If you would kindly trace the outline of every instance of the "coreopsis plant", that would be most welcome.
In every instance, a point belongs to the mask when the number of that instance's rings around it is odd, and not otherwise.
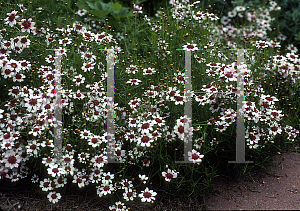
[[[50,202],[57,203],[61,197],[60,191],[71,182],[82,188],[95,184],[98,197],[115,196],[115,204],[109,207],[110,210],[126,210],[125,203],[135,200],[153,203],[163,181],[173,181],[169,184],[178,192],[187,191],[203,194],[217,170],[213,163],[216,151],[226,162],[234,157],[235,131],[237,76],[242,73],[245,78],[245,98],[242,110],[237,112],[244,112],[246,149],[255,158],[270,146],[278,144],[277,138],[282,137],[291,142],[295,141],[298,131],[284,121],[285,114],[276,106],[280,100],[265,85],[266,81],[275,77],[274,71],[287,82],[297,85],[299,81],[296,74],[299,70],[299,60],[294,46],[289,46],[291,52],[285,56],[274,54],[281,43],[266,39],[267,22],[264,26],[257,24],[243,28],[235,28],[222,19],[224,26],[218,26],[219,18],[215,14],[197,10],[197,2],[190,4],[186,1],[170,1],[171,10],[158,12],[158,18],[152,20],[142,13],[142,7],[136,7],[134,11],[134,22],[130,19],[125,23],[130,29],[134,29],[137,23],[144,28],[148,37],[143,40],[135,40],[135,30],[126,31],[118,43],[107,26],[94,33],[88,25],[76,21],[72,24],[63,26],[39,26],[33,22],[24,5],[20,5],[5,13],[2,22],[7,27],[0,31],[1,48],[0,53],[1,81],[5,81],[7,94],[0,111],[1,124],[0,139],[0,165],[1,179],[9,179],[14,182],[28,175],[46,193]],[[114,152],[117,163],[108,163],[109,152],[107,127],[108,89],[107,85],[108,73],[106,67],[109,54],[107,49],[113,49],[113,62],[115,74],[115,92],[114,105],[115,117]],[[54,113],[58,108],[62,110],[62,158],[57,158],[55,151],[56,139],[54,131],[58,124]],[[193,72],[192,76],[193,88],[190,93],[185,93],[185,82],[191,79],[185,75],[185,61],[182,55],[186,50],[191,51]],[[237,55],[234,49],[246,47],[253,50],[245,53],[245,62],[238,63],[234,61]],[[193,117],[185,115],[184,108],[187,97],[192,96]],[[238,7],[227,16],[231,18],[241,13],[240,18],[247,15],[246,8]],[[192,149],[187,155],[182,154],[187,136],[192,138]],[[260,22],[257,18],[262,17],[271,20],[266,10],[259,10],[251,19]],[[188,157],[189,163],[184,164],[174,162],[183,160],[184,156]],[[58,52],[61,57],[61,69],[57,69]],[[132,53],[127,50],[129,43],[135,47]],[[78,16],[85,16],[87,11],[79,11]],[[57,90],[57,81],[61,81],[61,90]],[[56,101],[58,94],[62,95],[60,102]],[[258,83],[262,78],[265,83]],[[275,80],[271,86],[277,85]]]
[[[178,173],[179,173],[179,172],[172,170],[168,169],[168,171],[166,172],[162,172],[162,176],[164,176],[166,181],[169,182],[170,182],[172,178],[176,178]]]

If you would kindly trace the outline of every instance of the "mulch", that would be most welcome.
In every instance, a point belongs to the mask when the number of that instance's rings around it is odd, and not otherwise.
[[[213,179],[212,192],[203,198],[193,196],[189,197],[186,193],[178,196],[159,191],[154,204],[142,203],[137,199],[129,204],[130,210],[139,210],[143,211],[174,210],[182,211],[189,210],[296,210],[300,209],[300,154],[296,152],[288,152],[275,156],[274,161],[270,163],[270,168],[266,170],[262,170],[251,177],[243,177],[238,180],[231,181],[221,178]],[[29,211],[38,210],[48,211],[73,210],[108,210],[110,203],[110,197],[99,198],[96,193],[95,189],[87,189],[79,190],[72,186],[66,190],[67,192],[62,195],[62,199],[56,204],[51,204],[46,197],[45,192],[40,192],[38,188],[34,188],[25,182],[21,182],[16,185],[11,184],[0,180],[0,210],[31,210]]]

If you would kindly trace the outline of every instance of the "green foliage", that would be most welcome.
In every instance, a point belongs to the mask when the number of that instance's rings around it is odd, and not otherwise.
[[[111,2],[106,3],[101,0],[81,0],[81,1],[77,3],[77,6],[79,10],[80,10],[84,9],[88,11],[88,13],[94,15],[99,22],[105,23],[105,19],[108,19],[108,24],[114,28],[115,29],[121,28],[120,27],[121,23],[121,19],[124,18],[132,17],[133,16],[132,12],[129,11],[129,7],[124,7],[119,3],[116,1],[115,3]]]
[[[209,8],[213,9],[214,13],[216,11],[221,12],[224,7],[229,7],[227,1],[219,0],[203,0],[205,1],[200,1],[199,5],[201,5],[201,9],[204,10],[209,9]]]
[[[300,36],[299,32],[300,22],[300,1],[296,0],[281,0],[277,2],[278,4],[281,8],[281,12],[278,17],[275,24],[280,26],[279,27],[281,32],[286,36],[287,36],[287,42],[290,43],[300,44]]]
[[[281,10],[274,13],[275,20],[271,26],[271,28],[275,29],[277,33],[280,32],[286,36],[287,36],[286,43],[282,43],[284,44],[291,43],[295,45],[298,49],[300,45],[300,34],[299,30],[300,24],[300,0],[276,0],[277,6],[281,7]],[[269,1],[253,0],[229,0],[223,1],[221,0],[212,8],[220,14],[223,10],[223,14],[227,14],[228,11],[232,10],[235,6],[239,6],[250,7],[256,10],[262,7],[262,6],[269,5]]]
[[[192,59],[193,75],[193,90],[200,90],[203,86],[212,85],[224,91],[219,85],[229,85],[223,79],[206,74],[207,67],[212,61],[224,64],[231,64],[229,46],[223,45],[221,36],[215,39],[218,34],[213,32],[215,22],[208,20],[204,22],[209,26],[187,24],[189,27],[179,29],[176,23],[167,10],[166,15],[169,19],[159,18],[150,21],[155,24],[158,19],[162,28],[155,32],[139,14],[131,18],[132,13],[120,3],[96,0],[80,0],[76,7],[75,0],[65,0],[32,0],[32,5],[25,5],[29,10],[23,14],[25,18],[33,17],[39,27],[45,25],[53,32],[58,25],[65,27],[64,23],[73,22],[73,16],[78,9],[85,9],[89,11],[88,19],[101,20],[109,19],[111,25],[116,29],[111,23],[122,24],[124,38],[117,45],[124,51],[118,55],[115,70],[115,93],[119,120],[115,120],[117,127],[115,140],[127,154],[119,156],[125,161],[121,164],[110,164],[103,167],[106,172],[113,172],[116,176],[114,181],[119,182],[124,178],[134,178],[134,188],[139,191],[144,185],[151,185],[156,190],[167,187],[169,192],[181,194],[186,192],[204,195],[209,188],[213,178],[219,176],[226,176],[234,178],[244,175],[251,175],[253,171],[264,167],[276,153],[293,146],[294,142],[289,142],[284,134],[277,135],[273,143],[269,141],[263,131],[257,150],[246,148],[246,160],[253,160],[255,164],[227,164],[231,160],[235,160],[236,134],[236,124],[231,124],[226,131],[221,132],[208,123],[220,118],[219,112],[210,112],[211,106],[219,106],[225,109],[230,108],[237,108],[234,99],[220,97],[205,105],[199,105],[193,99],[193,126],[197,126],[199,130],[194,132],[193,141],[199,145],[198,151],[205,156],[201,165],[176,164],[175,162],[183,159],[184,142],[176,136],[171,140],[167,140],[167,131],[157,127],[156,131],[163,131],[151,147],[143,149],[125,136],[133,127],[124,122],[130,118],[136,118],[154,112],[153,108],[159,107],[156,113],[164,115],[170,133],[177,119],[184,113],[184,105],[178,105],[173,101],[167,99],[164,90],[174,88],[183,94],[184,85],[179,80],[183,78],[182,74],[185,66],[183,52],[175,51],[187,43],[195,42],[200,50],[192,53],[199,59]],[[115,44],[104,40],[102,43],[90,41],[72,30],[70,34],[59,32],[56,40],[47,47],[43,37],[39,37],[29,34],[28,38],[31,42],[30,47],[13,59],[18,60],[27,59],[32,65],[32,70],[26,73],[26,80],[20,84],[13,82],[9,79],[0,78],[0,86],[3,92],[8,93],[10,88],[16,84],[19,88],[25,86],[38,89],[43,86],[44,80],[40,76],[40,65],[51,65],[46,63],[45,58],[54,54],[46,48],[66,47],[58,43],[68,35],[73,42],[67,46],[67,57],[62,59],[62,67],[64,71],[62,78],[62,87],[66,90],[77,90],[86,91],[83,86],[76,86],[74,79],[80,74],[84,76],[86,85],[101,82],[105,93],[105,77],[100,75],[105,72],[105,56],[98,50]],[[252,48],[247,61],[251,75],[252,86],[247,85],[244,89],[253,88],[257,96],[247,95],[247,100],[258,104],[259,96],[257,87],[263,88],[266,94],[282,99],[277,103],[284,114],[290,114],[279,123],[283,125],[299,126],[299,111],[290,107],[300,108],[299,89],[292,83],[291,78],[280,77],[279,67],[275,78],[276,71],[266,70],[270,63],[265,58],[272,58],[276,55],[274,50],[270,48],[264,50],[254,49],[251,42],[245,43],[240,36],[237,40],[238,47]],[[76,172],[84,172],[89,175],[93,171],[88,162],[79,162],[78,155],[82,152],[93,157],[105,149],[105,142],[98,146],[89,148],[88,143],[79,138],[79,133],[85,129],[89,130],[94,134],[101,134],[105,129],[105,116],[99,117],[97,123],[87,120],[93,108],[86,102],[69,96],[72,105],[64,107],[63,125],[65,129],[63,145],[70,144],[74,147]],[[26,128],[20,132],[30,158],[27,162],[30,172],[47,176],[47,170],[40,161],[52,153],[50,146],[42,147],[38,158],[33,157],[28,147],[32,139],[36,139],[29,132],[36,123],[36,119],[30,118]],[[83,44],[87,46],[89,53],[97,58],[94,73],[84,72],[82,68],[84,63],[83,54],[76,48]],[[199,9],[217,7],[248,4],[259,1],[250,1],[224,2],[220,1],[204,1],[199,3]],[[7,31],[1,30],[3,40],[7,40],[18,35],[28,35],[20,32],[20,25],[13,28],[6,26]],[[143,74],[141,69],[136,74],[125,71],[131,65],[135,65],[140,68],[157,68],[157,73],[150,75]],[[162,172],[168,168],[178,170],[180,174],[168,184],[162,177]],[[141,105],[136,107],[137,113],[132,112],[128,101],[141,96]],[[265,123],[247,121],[244,126],[251,127],[258,126],[266,131],[270,128]],[[158,94],[154,100],[143,93],[153,85]],[[159,41],[166,41],[170,46],[166,49],[172,53],[168,55],[162,52]],[[45,138],[51,138],[50,127],[37,139],[46,144]],[[19,99],[15,102],[22,112],[31,117],[32,111],[26,112],[26,108],[20,103],[24,101]],[[137,179],[139,174],[148,175],[150,184],[143,184]],[[44,3],[43,12],[31,15],[35,8],[40,6],[39,1]],[[126,83],[134,78],[140,79],[141,83],[136,86],[132,86]],[[203,48],[208,43],[219,45],[210,52]],[[11,7],[4,7],[0,14],[4,20]],[[119,190],[113,195],[109,196],[112,200],[120,200]],[[6,100],[10,101],[7,95],[0,95],[3,107]],[[148,168],[142,165],[143,160],[152,160]],[[169,1],[156,1],[156,9]],[[135,150],[143,153],[132,158]],[[217,57],[218,53],[224,54],[227,58],[221,56]],[[288,97],[287,101],[282,100],[284,95]],[[144,1],[133,1],[137,4],[142,2],[149,3]],[[108,33],[106,28],[99,31]],[[147,6],[140,5],[147,11]],[[199,62],[200,57],[206,61]],[[126,110],[123,118],[121,112]],[[291,90],[287,94],[284,90]],[[72,175],[67,176],[73,180]],[[243,22],[243,27],[248,27]],[[122,178],[116,177],[122,174]],[[90,21],[85,18],[84,22]],[[188,32],[190,36],[185,36]]]

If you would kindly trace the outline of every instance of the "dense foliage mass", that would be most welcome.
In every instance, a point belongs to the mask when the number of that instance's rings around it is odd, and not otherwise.
[[[275,18],[270,15],[280,9],[274,0],[259,8],[237,6],[221,17],[206,10],[201,10],[201,2],[169,0],[170,8],[161,8],[152,19],[143,14],[143,7],[134,4],[122,19],[125,23],[117,33],[104,18],[104,25],[91,18],[97,14],[62,1],[44,1],[45,8],[37,5],[39,1],[27,4],[2,4],[0,37],[1,97],[0,122],[0,167],[1,179],[16,182],[26,177],[46,192],[50,202],[58,202],[64,189],[71,182],[81,187],[94,186],[99,197],[111,196],[114,202],[109,210],[125,210],[125,203],[139,198],[143,202],[154,202],[158,189],[163,187],[172,192],[204,195],[209,189],[212,178],[222,174],[242,175],[263,166],[267,160],[282,150],[297,144],[299,124],[299,75],[300,61],[297,48],[290,43],[284,55],[280,55],[281,42],[286,38],[272,29],[271,25]],[[243,75],[245,91],[243,109],[245,124],[246,160],[252,160],[255,164],[229,164],[235,157],[236,133],[237,79],[239,74]],[[108,136],[113,135],[107,133],[108,79],[107,65],[108,59],[113,60],[115,75],[115,95],[114,104],[115,116],[114,153],[119,163],[108,163]],[[54,132],[59,122],[53,113],[58,109],[62,109],[62,159],[57,159],[54,148],[56,138]],[[191,51],[192,81],[192,92],[186,92],[186,74],[185,51]],[[184,107],[189,95],[192,99],[192,119],[186,115]],[[192,138],[192,149],[187,155],[182,154],[187,137]],[[237,63],[237,49],[246,49],[244,62]],[[92,3],[89,7],[100,10],[101,4]],[[191,163],[175,163],[184,160],[185,155]],[[57,81],[61,81],[61,90],[57,89]],[[56,64],[61,57],[61,70]],[[114,51],[113,55],[109,54],[109,48]],[[62,99],[57,103],[58,93]]]

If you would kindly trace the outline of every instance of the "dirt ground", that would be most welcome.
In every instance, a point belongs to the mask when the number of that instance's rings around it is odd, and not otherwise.
[[[243,178],[239,181],[233,181],[231,182],[219,180],[215,182],[213,186],[220,189],[220,195],[214,195],[206,197],[205,202],[205,206],[206,210],[300,210],[300,153],[291,152],[289,153],[282,153],[281,155],[277,155],[271,164],[269,169],[261,172],[251,178]]]

